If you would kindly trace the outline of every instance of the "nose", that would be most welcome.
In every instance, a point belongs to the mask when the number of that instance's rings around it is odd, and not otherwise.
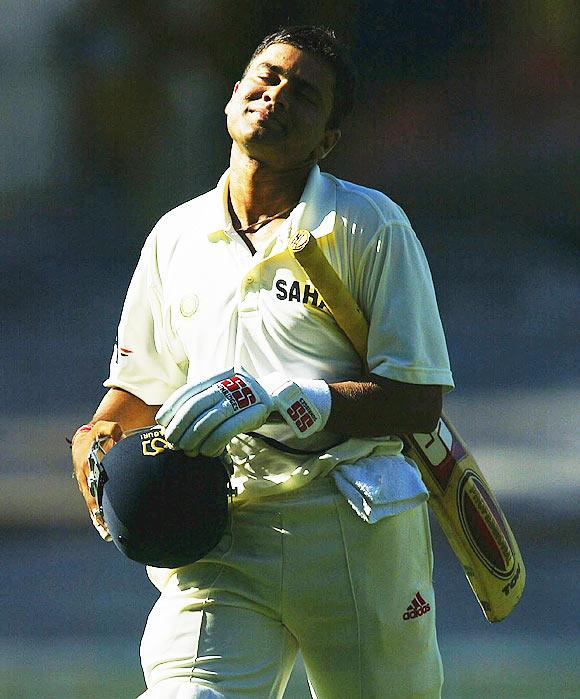
[[[273,105],[287,108],[288,104],[288,93],[287,86],[283,81],[274,85],[269,86],[262,95],[263,100],[266,102],[271,102]]]

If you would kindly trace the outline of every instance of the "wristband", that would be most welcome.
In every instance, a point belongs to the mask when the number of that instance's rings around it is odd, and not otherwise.
[[[262,385],[267,385],[274,404],[277,410],[292,429],[298,438],[304,439],[323,429],[329,417],[331,409],[331,394],[328,384],[322,380],[313,380],[303,379],[293,382],[276,374],[271,374],[261,381]]]

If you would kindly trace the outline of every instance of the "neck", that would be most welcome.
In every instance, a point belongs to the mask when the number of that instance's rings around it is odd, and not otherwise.
[[[264,219],[274,216],[279,212],[285,212],[297,203],[304,188],[311,164],[294,169],[278,170],[252,158],[238,148],[235,143],[231,147],[229,193],[230,205],[240,225],[244,229]]]

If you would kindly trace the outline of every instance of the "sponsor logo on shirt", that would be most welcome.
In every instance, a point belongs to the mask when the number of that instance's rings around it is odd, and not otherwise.
[[[311,305],[321,310],[327,307],[318,292],[314,287],[306,283],[301,283],[295,280],[289,285],[285,279],[278,279],[275,284],[277,291],[276,298],[283,301],[293,301]]]

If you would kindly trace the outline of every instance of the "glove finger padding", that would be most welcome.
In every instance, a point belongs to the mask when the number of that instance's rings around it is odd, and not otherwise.
[[[228,401],[222,400],[197,416],[177,440],[170,432],[166,438],[174,444],[178,448],[188,452],[199,452],[199,447],[212,432],[223,424],[228,422],[231,417],[236,415]]]
[[[328,384],[322,380],[311,380],[301,379],[295,382],[282,378],[277,374],[272,374],[262,378],[262,384],[268,391],[276,409],[299,439],[304,439],[323,429],[329,417],[331,408],[331,396]]]
[[[299,439],[304,439],[324,428],[331,410],[331,395],[327,384],[321,380],[304,380],[293,382],[278,374],[271,374],[258,380],[242,371],[235,372],[231,369],[200,383],[187,385],[174,392],[158,411],[156,418],[165,428],[165,438],[173,445],[191,455],[201,454],[212,456],[219,454],[233,437],[245,431],[253,431],[259,428],[273,411],[277,410]]]
[[[242,372],[235,372],[231,369],[203,382],[178,389],[163,405],[157,413],[157,419],[165,428],[165,437],[173,445],[191,455],[199,452],[201,445],[209,439],[209,447],[203,449],[203,454],[218,453],[217,448],[223,444],[221,452],[229,440],[242,431],[256,429],[263,424],[274,407],[269,395],[256,379]],[[212,439],[217,430],[216,437]]]
[[[214,457],[220,455],[224,450],[229,442],[237,435],[243,432],[254,431],[263,425],[271,411],[263,404],[258,404],[232,416],[211,432],[209,436],[200,446],[199,451],[202,455]]]
[[[212,387],[189,398],[183,402],[165,428],[165,438],[176,447],[183,449],[182,441],[185,434],[191,431],[192,427],[207,421],[206,416],[213,415],[215,421],[208,423],[208,429],[218,425],[234,413],[233,408],[218,389]]]
[[[163,404],[156,414],[156,421],[163,426],[167,427],[179,409],[192,397],[199,394],[220,381],[229,377],[235,372],[231,369],[223,372],[201,382],[196,384],[186,384],[175,391],[171,395]]]

